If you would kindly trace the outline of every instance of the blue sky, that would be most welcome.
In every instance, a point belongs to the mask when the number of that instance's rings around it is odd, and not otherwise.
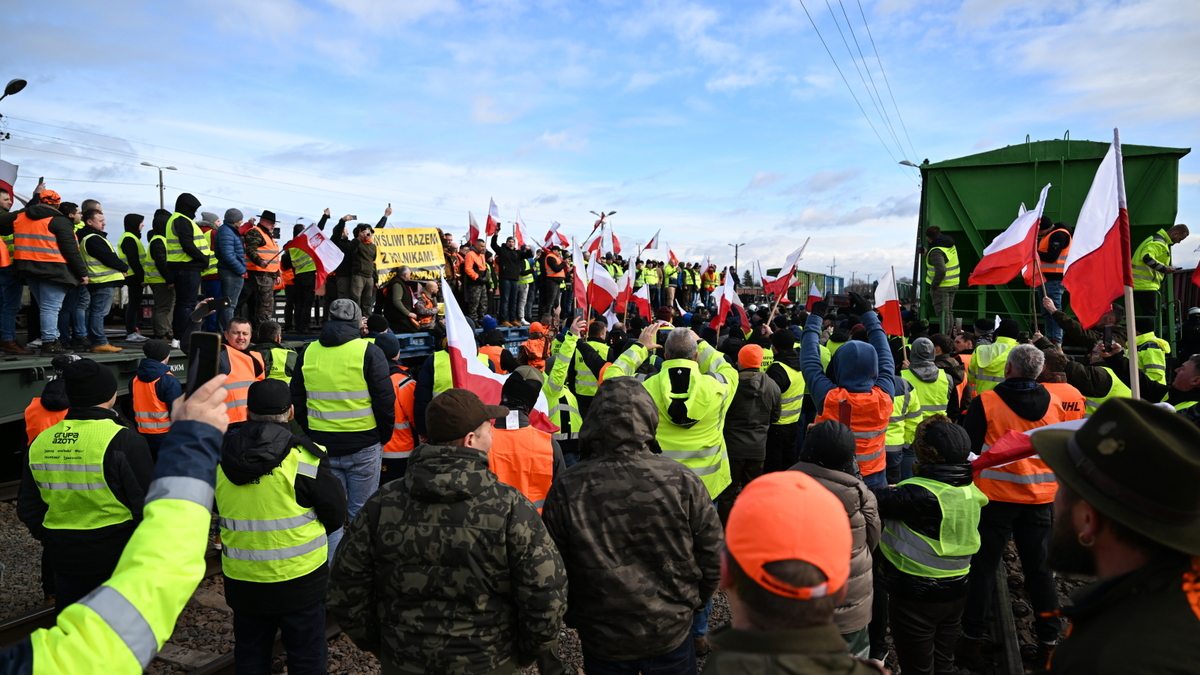
[[[616,1],[300,0],[177,0],[169,3],[62,1],[18,4],[6,9],[0,80],[23,76],[30,87],[0,104],[12,140],[0,145],[1,157],[22,165],[18,191],[27,192],[42,174],[72,202],[96,196],[110,215],[156,208],[156,173],[139,162],[176,165],[166,178],[168,207],[180,190],[193,191],[211,211],[273,209],[285,223],[318,216],[324,207],[374,220],[389,201],[396,210],[393,222],[440,226],[462,234],[471,209],[481,220],[493,196],[506,223],[517,215],[539,236],[553,219],[581,237],[591,228],[589,210],[615,209],[617,234],[629,245],[659,230],[677,252],[690,258],[731,259],[730,243],[743,242],[741,265],[757,257],[770,268],[811,235],[803,268],[827,269],[836,255],[838,275],[878,275],[890,265],[909,270],[918,203],[917,171],[897,165],[897,159],[941,161],[1035,138],[1109,139],[1119,125],[1125,143],[1185,147],[1200,146],[1200,4],[1191,0],[1072,1],[980,0],[951,1],[878,0],[804,1],[887,149],[860,112],[799,2]],[[1200,210],[1200,160],[1193,153],[1181,165],[1179,222],[1195,222]],[[839,24],[857,58],[847,16],[896,135],[882,121],[837,30]],[[1196,236],[1176,248],[1178,259],[1195,262]],[[891,91],[871,48],[874,39]]]

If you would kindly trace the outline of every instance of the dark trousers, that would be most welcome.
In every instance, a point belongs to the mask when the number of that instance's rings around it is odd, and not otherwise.
[[[111,570],[108,574],[84,576],[80,575],[67,575],[54,571],[55,607],[56,615],[61,613],[66,607],[77,602],[101,585],[111,577]]]
[[[1140,291],[1134,290],[1133,295],[1137,310],[1136,316],[1156,318],[1159,313],[1159,295],[1158,291]]]
[[[294,329],[299,332],[307,332],[312,324],[312,313],[315,299],[316,279],[316,272],[307,272],[296,275],[294,284],[292,288],[295,295],[294,320]]]
[[[954,649],[958,634],[958,628],[966,598],[945,602],[924,602],[909,600],[893,596],[890,600],[888,610],[894,646],[902,672],[906,675],[958,675],[954,665]]]
[[[220,279],[201,279],[201,299],[208,298],[217,298],[222,297],[222,288]],[[201,323],[203,330],[207,332],[220,332],[219,317],[219,312],[218,312],[205,317]]]
[[[768,430],[766,449],[766,457],[762,469],[763,473],[786,470],[796,463],[796,440],[801,425],[797,422],[790,424],[771,424]]]
[[[1049,539],[1053,524],[1053,504],[1032,505],[993,501],[982,507],[979,526],[981,542],[979,551],[972,556],[967,601],[963,617],[963,631],[965,636],[976,638],[985,635],[988,615],[991,609],[996,572],[1009,538],[1013,539],[1019,556],[1027,594],[1035,614],[1035,631],[1039,641],[1052,642],[1057,640],[1061,625],[1058,617],[1043,617],[1039,615],[1059,609],[1059,601],[1053,574],[1047,562]]]
[[[174,273],[175,307],[173,321],[173,331],[175,338],[179,340],[182,348],[186,351],[195,325],[190,319],[190,315],[193,311],[198,301],[201,280],[199,271],[179,271]]]
[[[735,500],[742,489],[751,481],[763,473],[763,461],[740,460],[730,459],[729,462],[732,482],[721,494],[718,499],[718,511],[721,522],[725,523]]]
[[[521,318],[517,314],[518,281],[514,279],[499,279],[500,301],[498,321],[516,322]]]
[[[124,317],[125,319],[125,333],[130,334],[137,332],[142,316],[143,285],[140,281],[135,283],[127,280],[126,287],[128,294],[128,301],[125,307]]]
[[[294,675],[326,674],[328,645],[325,633],[326,612],[323,600],[301,611],[285,614],[253,614],[234,611],[235,661],[235,672],[239,675],[268,675],[271,671],[270,665],[276,630],[280,632],[283,645],[286,651],[288,672]]]
[[[693,639],[689,634],[679,646],[664,654],[647,658],[625,661],[612,661],[599,658],[592,654],[584,643],[582,650],[585,672],[589,675],[660,675],[695,675],[697,671],[697,661]]]

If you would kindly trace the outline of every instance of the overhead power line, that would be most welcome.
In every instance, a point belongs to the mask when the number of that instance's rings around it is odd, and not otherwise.
[[[857,0],[858,5],[874,52],[882,75],[903,130],[910,147],[913,152],[913,161],[916,162],[919,155],[916,151],[895,99],[894,95],[885,71],[877,48],[873,39],[873,35],[870,30],[862,5],[861,0]]]
[[[855,31],[847,13],[843,0],[838,0],[849,31],[853,40],[860,59],[867,74],[874,96],[877,100],[887,126],[898,147],[899,152],[902,156],[906,153],[896,133],[885,103],[878,89],[865,55],[862,50]]]

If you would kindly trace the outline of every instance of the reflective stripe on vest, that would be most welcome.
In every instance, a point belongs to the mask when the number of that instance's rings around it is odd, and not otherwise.
[[[920,419],[919,402],[914,395],[910,384],[901,395],[893,397],[893,407],[885,437],[885,452],[891,453],[900,452],[905,444],[912,442],[916,424],[915,420]]]
[[[385,459],[408,458],[414,446],[414,438],[411,430],[411,419],[415,398],[416,380],[403,373],[393,373],[389,375],[395,394],[393,435],[382,451]]]
[[[923,420],[937,414],[944,414],[948,411],[949,397],[949,379],[945,371],[938,369],[938,375],[934,382],[924,382],[910,370],[902,370],[902,377],[910,383],[919,402],[920,419]]]
[[[1166,232],[1161,230],[1159,232],[1144,240],[1137,248],[1132,257],[1132,274],[1134,283],[1133,290],[1160,290],[1164,275],[1144,263],[1145,256],[1149,254],[1151,248],[1165,247],[1168,253],[1165,260],[1161,260],[1151,254],[1151,258],[1162,265],[1170,265],[1170,250],[1171,242]]]
[[[320,460],[300,445],[292,448],[280,465],[254,482],[238,486],[229,481],[222,469],[218,468],[216,494],[222,542],[222,565],[224,574],[229,578],[260,583],[274,583],[298,578],[326,564],[327,543],[324,525],[319,521],[314,510],[299,505],[296,500],[295,482],[299,474],[315,479]]]
[[[659,412],[659,421],[656,431],[656,438],[664,456],[678,461],[689,468],[704,482],[711,498],[715,499],[732,481],[723,433],[724,417],[732,398],[733,389],[737,384],[721,383],[718,379],[701,374],[699,362],[688,359],[674,359],[663,362],[660,372],[646,379],[643,384],[654,400]],[[674,393],[670,374],[680,369],[687,370],[687,390]],[[686,421],[684,426],[672,421],[671,406],[674,401],[682,401],[686,406]],[[702,363],[720,357],[710,345],[702,343],[696,358]],[[621,358],[636,352],[630,348]],[[709,367],[709,374],[716,374],[716,369]]]
[[[118,257],[130,267],[132,272],[132,262],[124,252],[124,244],[127,239],[132,239],[136,244],[138,262],[140,263],[144,260],[146,251],[139,235],[127,231],[122,234],[118,241],[117,252]]]
[[[211,277],[217,275],[217,258],[215,254],[208,257],[208,266],[202,272],[202,277]],[[215,230],[211,228],[210,229],[201,231],[203,232],[210,251],[216,251],[213,247],[213,238]]]
[[[885,436],[894,405],[893,398],[877,386],[870,391],[862,393],[853,393],[841,388],[835,388],[826,395],[821,414],[815,422],[830,420],[847,423],[840,419],[840,404],[843,400],[849,403],[850,415],[849,426],[856,441],[856,458],[859,464],[861,475],[866,476],[883,471],[886,463],[884,457]]]
[[[1058,255],[1054,261],[1049,263],[1042,261],[1039,256],[1040,269],[1045,274],[1063,274],[1067,257],[1071,247],[1070,242],[1069,244],[1060,250]],[[1065,232],[1070,237],[1069,231],[1064,228],[1056,228],[1040,239],[1037,249],[1039,253],[1045,253],[1049,252],[1049,246],[1051,237],[1058,232]]]
[[[99,238],[115,256],[117,251],[108,240],[97,232],[92,232],[83,237],[80,243],[80,253],[88,270],[89,284],[96,284],[107,283],[124,279],[123,273],[109,266],[91,255],[87,250],[88,241],[94,238]]]
[[[149,382],[145,382],[135,376],[132,385],[132,398],[134,413],[134,420],[140,433],[147,434],[162,434],[167,432],[171,425],[168,403],[160,400],[157,394],[157,384],[161,377]]]
[[[946,258],[945,275],[937,288],[943,288],[950,287],[957,288],[959,284],[960,274],[960,265],[956,247],[933,247],[930,251],[942,251]],[[935,274],[933,266],[927,263],[926,284],[931,285]]]
[[[230,424],[244,422],[247,418],[247,405],[248,389],[252,383],[262,378],[255,376],[254,357],[231,347],[226,345],[225,349],[230,365],[230,372],[224,386],[227,391],[225,403],[228,420]]]
[[[316,263],[311,256],[301,249],[297,247],[292,247],[287,249],[291,261],[293,270],[296,275],[311,272],[315,272],[317,268]]]
[[[279,272],[281,252],[271,233],[264,232],[258,227],[265,243],[256,250],[266,266],[260,266],[253,262],[250,255],[251,251],[247,251],[245,257],[245,263],[247,270],[274,274]]]
[[[492,446],[488,453],[489,468],[499,481],[518,489],[541,513],[544,500],[550,488],[553,475],[554,456],[550,434],[530,426],[517,429],[494,429]]]
[[[340,432],[366,431],[377,428],[372,403],[363,371],[366,351],[371,344],[363,340],[351,340],[341,345],[329,348],[315,341],[306,349],[303,378],[307,392],[306,405],[310,428],[321,431]]]
[[[1057,490],[1054,474],[1040,457],[1034,456],[1029,458],[993,467],[984,471],[976,478],[975,485],[993,501],[1024,504],[1045,504],[1053,501]],[[1062,407],[1062,402],[1053,392],[1048,392],[1051,400],[1044,417],[1039,420],[1027,420],[1013,412],[994,390],[980,395],[987,423],[987,429],[982,448],[983,454],[1010,430],[1021,432],[1064,421],[1068,418]]]
[[[1111,386],[1107,394],[1103,396],[1092,398],[1090,397],[1086,399],[1086,415],[1089,416],[1095,412],[1103,403],[1112,398],[1132,398],[1132,392],[1128,385],[1121,381],[1116,373],[1106,366],[1091,366],[1100,368],[1109,374],[1111,381]]]
[[[59,250],[56,236],[49,230],[49,225],[53,217],[48,217],[36,220],[31,219],[22,211],[17,215],[13,225],[14,231],[13,239],[14,249],[13,257],[17,260],[66,264],[66,259]]]
[[[142,255],[142,264],[144,272],[144,281],[147,283],[166,283],[163,276],[152,257],[150,251],[154,241],[157,240],[161,241],[165,251],[166,245],[166,238],[161,235],[152,235],[149,240],[151,246],[147,246]]]
[[[158,651],[157,637],[142,612],[117,589],[107,585],[102,585],[77,602],[93,610],[122,641],[144,669],[151,663]]]
[[[989,500],[975,485],[953,486],[934,480],[917,477],[902,481],[899,485],[917,485],[930,491],[937,499],[941,513],[938,538],[930,538],[908,527],[904,522],[885,518],[880,540],[880,550],[900,571],[910,575],[933,578],[946,578],[966,575],[970,569],[971,558],[978,550],[981,542],[978,530],[981,509]]]
[[[586,365],[581,353],[577,350],[574,357],[575,371],[575,393],[580,396],[596,396],[600,383],[597,377]],[[609,360],[610,349],[608,345],[597,342],[588,342],[605,361]]]
[[[176,212],[169,219],[165,227],[167,259],[169,263],[187,263],[196,262],[184,251],[176,230],[177,221],[183,221],[183,226],[190,226],[192,230],[192,242],[199,251],[205,258],[205,262],[207,266],[207,258],[212,258],[212,251],[204,234],[196,224],[189,218],[180,213]]]
[[[124,428],[111,419],[89,420],[64,420],[39,434],[29,448],[29,465],[33,479],[48,507],[43,524],[47,529],[92,530],[129,521],[133,518],[128,508],[117,499],[104,478],[103,466],[108,447],[115,436]]]
[[[805,391],[805,382],[802,373],[782,362],[778,362],[779,367],[783,369],[789,378],[789,386],[786,392],[782,392],[781,405],[781,414],[776,424],[781,425],[799,422]]]
[[[1137,354],[1138,366],[1144,370],[1148,378],[1160,384],[1167,384],[1167,375],[1166,356],[1170,350],[1169,344],[1159,339],[1151,333],[1137,335]]]

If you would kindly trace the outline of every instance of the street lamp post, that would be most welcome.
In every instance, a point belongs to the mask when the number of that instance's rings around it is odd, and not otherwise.
[[[140,165],[158,169],[159,180],[158,184],[160,199],[160,209],[165,209],[164,198],[164,191],[163,170],[178,170],[173,166],[160,167],[145,161]]]
[[[0,97],[0,101],[9,96],[17,93],[23,90],[27,84],[27,83],[24,79],[16,78],[9,81],[4,88],[3,93]],[[0,137],[0,141],[10,140],[11,135],[7,133],[3,133]]]

